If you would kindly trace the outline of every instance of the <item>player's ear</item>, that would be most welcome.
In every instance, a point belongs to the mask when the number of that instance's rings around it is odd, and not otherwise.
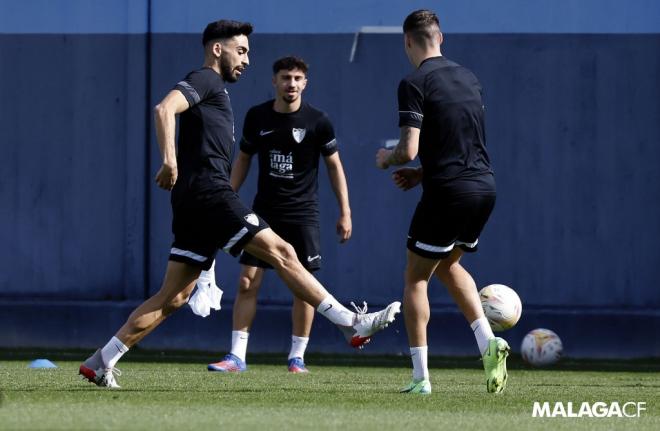
[[[272,83],[273,87],[276,87],[276,79],[277,75],[273,75],[272,79]]]
[[[443,42],[443,33],[441,32],[439,32],[439,40],[438,45],[441,45]]]
[[[219,41],[217,41],[213,43],[211,49],[214,56],[214,57],[218,58],[221,56],[222,52],[222,43]]]

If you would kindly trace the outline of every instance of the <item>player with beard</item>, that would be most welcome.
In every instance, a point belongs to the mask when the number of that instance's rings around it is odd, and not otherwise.
[[[274,62],[272,82],[276,92],[276,98],[251,108],[246,115],[239,154],[232,170],[231,185],[237,193],[248,173],[252,158],[256,153],[259,164],[258,190],[252,208],[271,226],[274,231],[293,246],[302,265],[311,273],[321,268],[321,260],[318,195],[318,161],[323,156],[331,184],[339,205],[339,219],[335,226],[341,243],[350,238],[352,226],[346,181],[332,125],[325,113],[302,101],[302,93],[306,87],[308,66],[301,58],[285,57]],[[209,371],[238,372],[246,370],[245,358],[250,328],[256,312],[257,296],[265,270],[272,266],[245,251],[240,257],[241,269],[238,290],[233,309],[233,326],[231,351],[221,361],[208,366]],[[295,373],[309,372],[303,362],[314,316],[314,308],[294,295],[292,314],[292,339],[288,362],[289,371]]]
[[[311,304],[322,314],[338,326],[353,346],[360,347],[376,332],[391,324],[401,304],[396,301],[377,313],[354,313],[342,306],[300,263],[292,246],[275,234],[263,220],[244,205],[230,186],[231,162],[234,143],[232,110],[225,84],[237,81],[248,65],[249,37],[252,31],[251,24],[225,20],[209,23],[203,33],[204,59],[203,67],[188,74],[155,108],[156,135],[164,162],[156,176],[158,186],[171,192],[174,238],[163,283],[159,291],[135,309],[125,323],[103,348],[99,349],[79,366],[79,373],[89,381],[103,387],[118,388],[115,364],[125,353],[186,302],[202,270],[209,269],[219,248],[235,256],[243,249],[272,265],[294,295]],[[175,145],[176,115],[180,115],[178,154]]]

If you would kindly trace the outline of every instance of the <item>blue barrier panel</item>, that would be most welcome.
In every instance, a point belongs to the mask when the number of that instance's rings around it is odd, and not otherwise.
[[[19,297],[46,297],[88,299],[117,299],[141,297],[144,291],[145,151],[146,132],[145,121],[145,40],[143,36],[117,35],[74,36],[64,35],[0,35],[0,79],[4,103],[0,109],[0,141],[5,162],[0,177],[0,240],[4,245],[1,249],[0,296]]]

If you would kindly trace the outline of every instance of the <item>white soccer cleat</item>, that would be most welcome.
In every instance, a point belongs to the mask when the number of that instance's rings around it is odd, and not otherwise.
[[[79,370],[79,374],[83,376],[83,378],[100,387],[105,387],[113,389],[117,389],[122,388],[118,384],[115,378],[115,375],[120,376],[122,371],[116,368],[100,368],[96,370],[87,367],[83,364],[81,364]]]
[[[344,332],[349,343],[352,347],[361,348],[370,341],[372,336],[377,332],[385,328],[395,320],[395,316],[400,312],[401,302],[395,301],[382,310],[372,313],[367,313],[367,305],[364,301],[362,309],[351,302],[356,311],[356,318],[355,322],[351,328],[347,328]]]

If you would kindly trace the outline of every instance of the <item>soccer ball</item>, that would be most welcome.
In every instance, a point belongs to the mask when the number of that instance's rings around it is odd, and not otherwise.
[[[556,333],[548,329],[540,328],[530,331],[524,338],[521,347],[521,353],[524,361],[534,366],[545,366],[554,364],[559,360],[563,352],[563,346],[561,340]]]
[[[479,293],[485,316],[489,322],[493,331],[504,331],[513,327],[521,317],[522,307],[520,299],[516,292],[512,289],[502,284],[493,284],[483,288]]]

